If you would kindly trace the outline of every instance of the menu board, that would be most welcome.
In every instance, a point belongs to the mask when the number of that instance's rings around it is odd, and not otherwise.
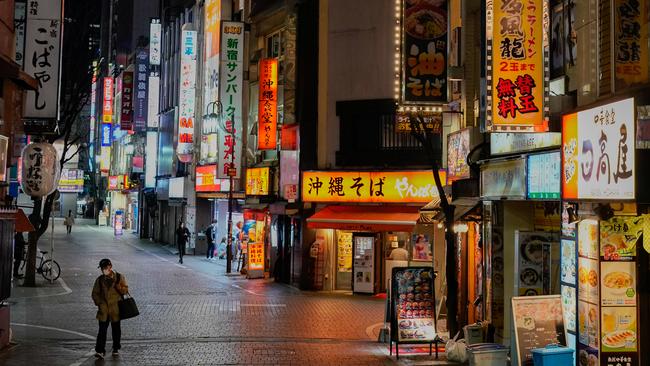
[[[599,267],[599,222],[594,219],[584,219],[578,225],[578,273],[577,277],[578,287],[578,324],[579,362],[587,362],[585,366],[594,366],[598,364],[600,333],[599,329],[600,309],[599,288],[600,284]]]
[[[560,199],[561,169],[561,153],[559,151],[550,153],[527,155],[527,198],[532,199]]]
[[[429,343],[433,341],[436,335],[434,316],[435,316],[434,304],[433,269],[429,267],[394,267],[392,273],[392,288],[391,292],[392,314],[391,339],[400,343]]]
[[[599,302],[599,275],[598,260],[581,257],[578,260],[579,271],[578,269],[578,279],[579,299],[596,304]]]
[[[575,254],[576,250],[576,244],[574,240],[561,239],[561,281],[572,285],[576,285],[576,258]]]
[[[578,255],[582,257],[597,259],[599,258],[598,237],[598,220],[587,219],[580,222],[578,226]]]
[[[519,291],[519,295],[526,296],[531,296],[547,294],[550,292],[550,248],[552,243],[558,241],[553,234],[541,232],[517,232],[517,241],[519,253],[518,271],[519,275],[518,283]]]
[[[254,243],[248,243],[248,270],[264,270],[264,244],[259,242]]]
[[[549,344],[558,344],[566,346],[566,338],[561,295],[550,295],[546,296],[536,296],[512,297],[512,304],[516,341],[518,364],[524,366],[533,366],[531,349],[542,348]]]
[[[576,288],[571,286],[561,285],[562,305],[563,305],[564,321],[565,322],[567,331],[576,332],[576,310],[577,305],[576,292]]]
[[[338,250],[337,254],[338,262],[338,272],[352,272],[352,232],[347,232],[337,231],[337,246]]]
[[[600,222],[600,277],[601,296],[600,300],[601,310],[600,316],[601,326],[599,334],[602,366],[638,365],[638,348],[637,289],[636,256],[638,244],[644,229],[644,217],[613,216],[610,220]]]

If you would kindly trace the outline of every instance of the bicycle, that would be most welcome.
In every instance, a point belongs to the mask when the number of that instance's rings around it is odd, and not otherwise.
[[[37,267],[37,273],[41,274],[46,280],[51,281],[56,281],[60,277],[61,273],[60,265],[54,260],[50,259],[45,259],[45,254],[49,253],[47,251],[38,250],[41,254],[39,257],[37,254],[37,260],[39,260]],[[27,250],[25,250],[21,267],[21,271],[23,271],[27,261]]]

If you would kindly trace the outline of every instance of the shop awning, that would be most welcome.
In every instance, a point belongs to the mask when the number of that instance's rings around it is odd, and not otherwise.
[[[307,223],[308,227],[313,229],[322,228],[365,231],[404,231],[408,232],[412,231],[419,217],[419,207],[403,206],[337,206],[328,206],[313,215],[307,219]]]

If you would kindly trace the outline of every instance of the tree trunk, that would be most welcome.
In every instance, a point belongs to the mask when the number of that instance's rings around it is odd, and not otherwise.
[[[34,203],[33,211],[29,216],[30,221],[36,230],[28,233],[28,244],[27,261],[25,269],[25,275],[24,286],[29,287],[35,287],[36,285],[35,281],[36,271],[37,247],[39,236],[37,229],[40,227],[41,219],[40,214],[42,203],[42,199],[40,198],[33,199]]]

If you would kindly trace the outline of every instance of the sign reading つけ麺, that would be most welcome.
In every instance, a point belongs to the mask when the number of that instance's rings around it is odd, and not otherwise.
[[[350,171],[305,171],[302,175],[302,197],[305,202],[346,202],[389,203],[427,203],[438,197],[438,193],[432,171],[418,171],[356,172]],[[446,171],[440,171],[441,182],[446,185]]]
[[[635,177],[634,173],[635,159],[635,115],[634,100],[631,98],[563,116],[562,143],[562,183],[563,199],[635,199]]]

